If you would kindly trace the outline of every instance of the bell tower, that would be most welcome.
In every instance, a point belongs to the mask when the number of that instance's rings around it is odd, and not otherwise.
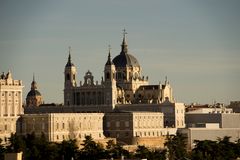
[[[116,71],[115,66],[111,59],[110,47],[109,45],[109,50],[108,59],[105,65],[104,72],[104,77],[105,93],[105,104],[107,105],[111,105],[113,109],[114,108],[116,103],[117,103],[117,95],[116,78]]]
[[[65,67],[64,76],[65,79],[64,84],[64,104],[67,105],[71,105],[73,100],[72,101],[73,97],[72,97],[73,95],[73,87],[76,87],[77,86],[76,79],[76,72],[77,74],[76,68],[72,62],[71,59],[71,47],[69,47],[69,52],[68,61]]]

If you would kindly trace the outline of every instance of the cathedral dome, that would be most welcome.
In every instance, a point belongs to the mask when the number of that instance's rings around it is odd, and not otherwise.
[[[134,67],[138,67],[140,66],[136,58],[133,56],[127,53],[121,54],[120,52],[120,55],[116,56],[113,60],[114,65],[117,67],[124,67],[129,66]]]
[[[40,92],[37,90],[30,90],[27,95],[27,97],[40,96],[41,96]]]
[[[128,66],[135,67],[140,67],[140,66],[136,58],[130,54],[129,55],[128,50],[125,36],[126,34],[125,29],[124,31],[124,35],[121,47],[121,51],[120,54],[113,59],[113,64],[114,62],[115,67],[124,67]]]

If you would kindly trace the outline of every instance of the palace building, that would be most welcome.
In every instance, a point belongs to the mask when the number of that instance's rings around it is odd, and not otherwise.
[[[11,133],[15,133],[16,131],[16,125],[17,121],[21,114],[23,114],[22,99],[22,90],[24,86],[23,85],[21,80],[15,80],[12,78],[12,74],[10,71],[5,75],[3,72],[0,76],[0,139],[2,139],[4,144],[11,135]]]

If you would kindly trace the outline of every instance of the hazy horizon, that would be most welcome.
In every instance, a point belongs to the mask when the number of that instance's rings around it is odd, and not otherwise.
[[[77,82],[83,81],[84,74],[89,70],[93,73],[94,79],[100,81],[103,74],[104,66],[107,60],[108,45],[111,45],[112,59],[120,53],[120,45],[122,41],[122,31],[125,27],[127,31],[127,41],[130,54],[136,57],[142,68],[144,76],[148,76],[150,84],[159,84],[159,81],[164,82],[166,75],[173,89],[173,93],[177,102],[189,103],[196,102],[203,104],[217,102],[228,104],[232,101],[240,101],[240,20],[240,1],[213,0],[209,1],[185,0],[181,1],[175,0],[152,0],[148,1],[140,0],[122,1],[102,0],[82,1],[46,0],[38,1],[24,0],[20,2],[16,0],[0,1],[0,72],[7,72],[10,68],[14,79],[24,80],[23,96],[24,101],[29,90],[34,72],[38,88],[43,97],[44,103],[63,103],[64,69],[68,55],[68,46],[72,48],[72,60],[77,68]]]

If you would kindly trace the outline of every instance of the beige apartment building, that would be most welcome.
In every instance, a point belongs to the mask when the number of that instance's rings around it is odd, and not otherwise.
[[[22,90],[24,86],[23,85],[21,80],[15,80],[12,78],[12,74],[10,71],[5,75],[3,72],[0,76],[0,137],[3,141],[3,143],[6,143],[11,134],[16,132],[16,124],[17,120],[22,113],[23,115],[22,98]]]

